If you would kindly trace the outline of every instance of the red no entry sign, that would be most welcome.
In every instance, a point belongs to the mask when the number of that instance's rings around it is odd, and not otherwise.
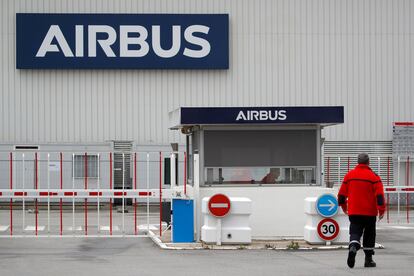
[[[217,194],[213,196],[209,200],[208,204],[208,208],[211,214],[216,217],[223,217],[227,215],[230,210],[231,205],[230,200],[226,195],[222,194]]]
[[[338,235],[340,230],[338,223],[333,219],[329,218],[325,218],[319,222],[317,227],[318,235],[319,235],[321,239],[328,241],[334,240]]]

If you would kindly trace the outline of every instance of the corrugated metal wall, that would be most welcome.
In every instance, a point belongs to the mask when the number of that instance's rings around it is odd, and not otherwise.
[[[268,0],[264,1],[250,0],[104,0],[47,0],[43,1],[21,0],[1,0],[0,5],[1,22],[0,61],[0,143],[13,142],[92,142],[108,140],[132,140],[138,143],[167,143],[178,140],[181,135],[168,130],[168,112],[180,106],[327,105],[345,105],[345,125],[329,128],[323,132],[327,140],[391,140],[393,121],[414,120],[414,76],[414,1],[373,0],[369,1],[357,0],[352,1]],[[230,13],[230,71],[203,71],[87,70],[83,71],[55,70],[15,70],[15,16],[15,12],[70,13],[75,12],[142,13]]]

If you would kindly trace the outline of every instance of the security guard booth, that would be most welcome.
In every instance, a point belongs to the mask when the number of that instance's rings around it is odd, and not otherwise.
[[[340,106],[316,107],[183,107],[169,113],[171,129],[179,129],[186,137],[186,143],[188,174],[188,183],[194,187],[197,238],[202,224],[200,220],[200,201],[204,197],[219,193],[233,196],[249,197],[253,202],[253,212],[251,218],[252,238],[303,237],[303,202],[305,197],[318,195],[327,191],[322,185],[321,131],[323,127],[344,123],[344,108]]]

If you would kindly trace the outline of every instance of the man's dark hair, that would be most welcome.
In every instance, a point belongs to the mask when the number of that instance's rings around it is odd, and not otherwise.
[[[369,164],[369,157],[367,153],[360,153],[358,156],[358,164]]]

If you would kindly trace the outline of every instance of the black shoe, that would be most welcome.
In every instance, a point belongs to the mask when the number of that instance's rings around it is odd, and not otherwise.
[[[347,265],[351,268],[353,268],[355,264],[355,258],[357,253],[357,249],[353,246],[352,245],[349,249],[348,257],[347,261]]]
[[[373,261],[372,256],[371,257],[367,257],[365,258],[365,262],[364,267],[376,267],[376,263]]]

